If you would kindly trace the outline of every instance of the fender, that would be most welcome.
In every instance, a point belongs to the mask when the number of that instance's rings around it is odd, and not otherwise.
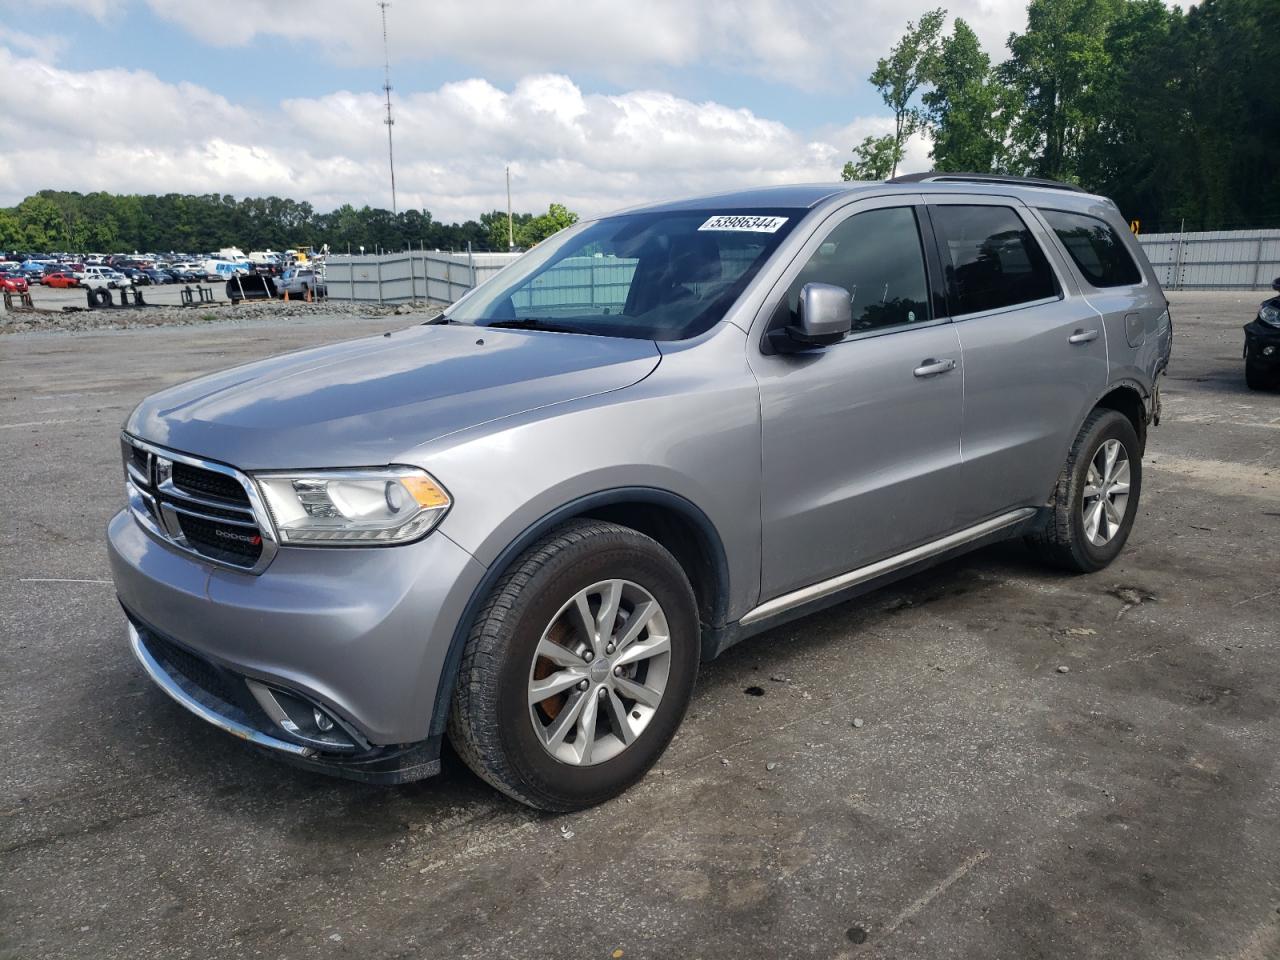
[[[719,533],[701,508],[685,498],[666,490],[649,487],[621,487],[589,494],[566,503],[537,520],[506,546],[490,566],[472,593],[455,628],[437,687],[429,734],[434,737],[443,734],[447,725],[453,688],[472,624],[481,606],[500,578],[519,555],[552,528],[565,521],[584,514],[595,508],[626,502],[649,503],[673,509],[692,522],[702,535],[711,557],[716,579],[716,594],[712,630],[715,634],[725,619],[729,596],[728,562]]]

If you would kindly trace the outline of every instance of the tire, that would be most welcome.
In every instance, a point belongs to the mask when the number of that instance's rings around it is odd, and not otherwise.
[[[1280,380],[1280,376],[1269,374],[1260,364],[1253,362],[1246,354],[1245,363],[1245,379],[1247,387],[1252,390],[1261,391],[1275,388]]]
[[[1051,565],[1077,573],[1094,573],[1108,566],[1122,550],[1130,532],[1139,507],[1142,481],[1141,446],[1132,422],[1121,413],[1108,409],[1095,409],[1082,425],[1055,486],[1053,503],[1039,529],[1027,537],[1027,543],[1040,558]],[[1121,513],[1118,493],[1106,493],[1114,488],[1109,484],[1091,485],[1090,472],[1105,445],[1109,451],[1112,443],[1118,443],[1127,465],[1127,484]],[[1089,521],[1091,507],[1101,499],[1108,501],[1112,508],[1100,505],[1097,525],[1091,535]],[[1119,524],[1113,523],[1113,513],[1120,513]],[[1119,472],[1120,457],[1116,456],[1114,469]]]
[[[92,292],[92,298],[94,303],[100,307],[105,307],[112,304],[112,298],[110,292],[105,288],[99,287]]]
[[[478,776],[513,799],[541,810],[563,812],[590,807],[618,795],[641,778],[659,758],[678,729],[691,697],[699,659],[699,624],[694,594],[680,565],[659,543],[629,528],[594,520],[575,520],[551,532],[517,559],[494,587],[473,624],[456,681],[448,732],[455,750]],[[608,583],[621,583],[615,627],[607,633],[619,641],[616,651],[599,640],[600,655],[571,653],[569,648],[587,649],[591,641],[576,614],[576,598]],[[552,684],[563,678],[571,684],[531,706],[532,688],[540,679]],[[626,622],[648,611],[637,639],[626,642]],[[653,688],[660,688],[656,702],[646,705],[623,692],[632,689],[653,701]],[[588,615],[598,616],[606,601],[602,591],[598,606],[588,601]],[[633,739],[625,746],[618,722],[625,723]],[[667,653],[648,654],[643,651],[662,649],[662,636],[668,637]],[[537,654],[546,649],[556,650],[554,662]],[[620,665],[638,652],[651,658]],[[594,736],[583,734],[588,714]],[[559,720],[562,740],[552,745]]]

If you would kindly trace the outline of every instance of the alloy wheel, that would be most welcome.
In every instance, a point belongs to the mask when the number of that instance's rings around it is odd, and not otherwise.
[[[539,742],[557,761],[584,767],[610,760],[631,745],[647,727],[663,698],[671,667],[671,640],[666,615],[652,594],[635,582],[614,579],[597,582],[578,592],[563,605],[542,633],[529,671],[528,698],[530,718]]]
[[[1116,536],[1127,513],[1130,487],[1130,465],[1127,450],[1118,439],[1108,439],[1101,444],[1091,460],[1085,480],[1081,504],[1084,532],[1090,543],[1098,547],[1104,546]]]

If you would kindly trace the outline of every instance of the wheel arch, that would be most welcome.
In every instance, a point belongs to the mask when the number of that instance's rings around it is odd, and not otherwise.
[[[624,487],[601,491],[577,498],[547,513],[525,529],[501,551],[475,587],[455,628],[437,686],[430,730],[432,736],[444,733],[451,707],[454,684],[472,623],[481,606],[505,571],[531,545],[554,528],[570,520],[588,518],[606,521],[633,528],[662,544],[675,557],[689,579],[695,593],[704,634],[713,633],[724,625],[730,593],[727,555],[719,533],[704,511],[691,501],[670,491],[648,487]]]
[[[1148,429],[1147,394],[1134,382],[1126,381],[1110,385],[1108,389],[1096,402],[1091,410],[1102,408],[1115,410],[1130,420],[1138,437],[1140,449],[1139,454],[1145,451]]]

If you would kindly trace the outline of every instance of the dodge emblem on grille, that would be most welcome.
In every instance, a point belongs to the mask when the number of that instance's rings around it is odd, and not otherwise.
[[[261,544],[261,535],[254,535],[240,534],[217,528],[214,532],[217,537],[245,543],[255,546]]]

